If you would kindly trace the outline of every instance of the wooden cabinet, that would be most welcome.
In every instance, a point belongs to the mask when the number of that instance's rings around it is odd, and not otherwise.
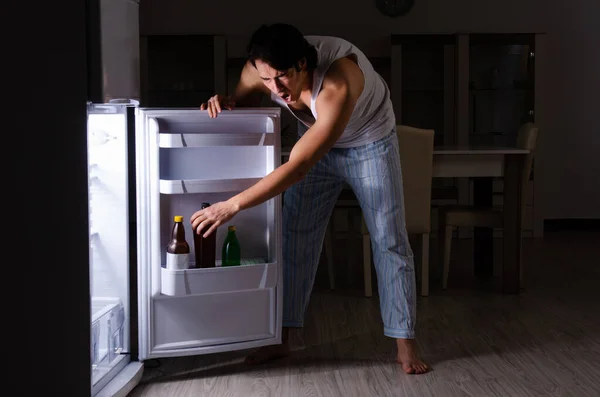
[[[227,84],[226,51],[226,41],[224,36],[208,35],[148,35],[141,37],[141,105],[155,107],[196,107],[216,93],[225,93]]]

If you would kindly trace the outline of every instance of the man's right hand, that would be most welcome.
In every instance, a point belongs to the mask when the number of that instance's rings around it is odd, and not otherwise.
[[[235,102],[230,97],[226,96],[219,95],[215,95],[209,99],[207,103],[202,103],[200,106],[200,110],[208,110],[209,117],[213,118],[217,117],[217,114],[221,112],[223,108],[231,110],[235,107]]]

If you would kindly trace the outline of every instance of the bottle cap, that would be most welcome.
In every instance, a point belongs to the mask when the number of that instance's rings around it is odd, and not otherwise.
[[[228,226],[228,231],[236,231],[236,226],[234,225],[230,226]]]
[[[174,221],[177,222],[182,222],[183,220],[183,216],[177,215],[175,216],[174,217]]]

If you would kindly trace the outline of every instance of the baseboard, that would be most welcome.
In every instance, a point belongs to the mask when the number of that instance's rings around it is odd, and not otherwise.
[[[466,228],[464,235],[458,237],[455,229],[453,233],[453,238],[458,238],[466,240],[473,238],[473,229]],[[523,229],[521,232],[521,238],[533,238],[534,234],[532,230],[528,229]],[[500,229],[494,229],[493,234],[493,238],[498,239],[503,238],[503,231]],[[437,230],[432,230],[430,233],[431,238],[437,238],[438,234],[437,235]]]
[[[569,219],[544,219],[544,232],[569,231],[587,231],[600,232],[600,219]]]

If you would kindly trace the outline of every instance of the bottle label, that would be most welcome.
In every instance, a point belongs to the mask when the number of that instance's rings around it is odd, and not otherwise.
[[[189,259],[188,254],[175,254],[166,252],[166,269],[173,270],[181,270],[189,268]]]

